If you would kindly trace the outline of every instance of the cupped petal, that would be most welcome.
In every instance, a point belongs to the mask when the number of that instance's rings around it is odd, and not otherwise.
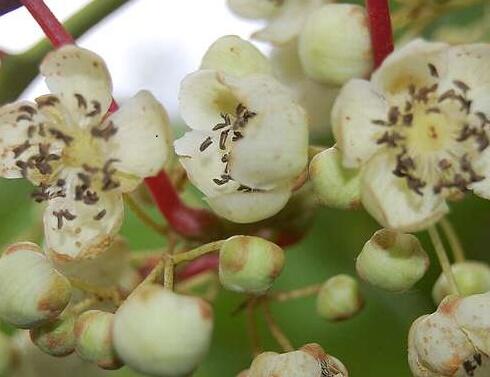
[[[72,170],[66,179],[65,191],[66,197],[58,197],[49,201],[44,214],[44,228],[47,247],[47,252],[51,254],[51,258],[63,261],[71,261],[75,259],[81,259],[94,258],[109,248],[123,221],[124,209],[121,193],[115,192],[103,192],[97,193],[97,200],[90,204],[86,204],[81,200],[77,200],[76,192],[78,183],[77,172]]]
[[[261,73],[268,74],[272,71],[268,60],[253,44],[234,35],[229,35],[220,38],[212,44],[203,57],[200,69],[210,69],[233,75],[242,76],[255,73]]]
[[[149,91],[141,91],[122,105],[120,109],[108,117],[101,128],[99,140],[107,160],[112,159],[116,160],[113,166],[120,172],[143,178],[155,175],[163,168],[170,155],[172,138],[168,115],[163,107]],[[104,130],[112,131],[104,135]]]
[[[276,45],[282,45],[289,42],[298,36],[308,16],[326,2],[323,0],[284,0],[279,10],[269,21],[267,26],[263,29],[253,34],[253,38],[260,40],[267,41]]]
[[[396,164],[395,157],[381,152],[372,158],[362,170],[361,187],[361,200],[367,211],[384,227],[404,232],[414,232],[423,230],[438,221],[449,210],[444,200],[439,196],[434,194],[430,188],[424,190],[423,195],[419,195],[409,189],[405,180],[395,176],[392,172]]]
[[[236,192],[206,199],[211,208],[219,215],[235,223],[253,223],[270,217],[278,213],[287,203],[291,195],[291,189],[288,185],[274,190],[259,192]]]
[[[376,121],[387,121],[389,106],[385,98],[374,89],[370,82],[358,79],[355,79],[348,82],[342,89],[333,106],[331,117],[331,121],[337,146],[342,152],[344,166],[348,168],[358,168],[378,151],[383,146],[376,142],[377,136],[385,127],[375,124]]]
[[[228,6],[232,12],[244,18],[257,19],[267,18],[275,14],[279,10],[280,6],[280,2],[276,1],[252,0],[228,0],[227,2]]]
[[[409,43],[401,48],[395,51],[385,59],[379,69],[374,72],[371,80],[374,86],[384,94],[395,96],[400,94],[404,96],[408,93],[410,86],[413,85],[418,88],[425,87],[429,87],[446,75],[448,67],[447,55],[448,45],[444,43],[434,42],[429,42],[419,39]]]
[[[295,178],[306,168],[308,148],[308,124],[306,112],[293,100],[291,91],[271,77],[266,75],[252,75],[242,78],[224,75],[220,78],[232,90],[234,94],[247,109],[255,114],[244,126],[241,131],[244,136],[233,144],[231,153],[230,168],[233,178],[245,185],[255,188],[268,189],[272,187],[291,182]]]
[[[62,102],[70,112],[79,126],[83,127],[97,123],[106,113],[112,100],[112,84],[110,75],[104,61],[97,55],[89,50],[70,45],[66,45],[48,54],[40,65],[40,73],[45,77],[46,83],[52,93],[59,97]]]
[[[231,180],[222,184],[217,184],[214,179],[221,180],[221,176],[224,172],[226,164],[222,160],[224,153],[219,147],[219,136],[209,131],[202,131],[195,130],[188,132],[174,143],[176,154],[180,156],[180,162],[186,171],[190,181],[202,192],[209,197],[213,197],[228,193],[233,192],[238,188],[238,184]]]
[[[223,122],[223,118],[219,114],[224,113],[234,114],[238,101],[233,95],[229,88],[224,85],[218,78],[218,72],[214,70],[200,70],[186,76],[182,82],[179,95],[180,111],[182,117],[188,126],[193,129],[200,130],[210,130],[217,124]]]

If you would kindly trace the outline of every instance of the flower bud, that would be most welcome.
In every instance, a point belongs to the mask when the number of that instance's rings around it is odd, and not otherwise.
[[[167,377],[182,377],[187,376],[196,369],[207,353],[210,345],[213,322],[213,312],[209,304],[200,298],[180,295],[158,285],[145,285],[137,289],[116,312],[113,330],[113,339],[117,353],[129,367],[141,373],[152,376]]]
[[[344,365],[339,360],[332,356],[325,353],[321,347],[317,344],[309,344],[304,346],[299,350],[282,354],[278,354],[273,352],[266,352],[261,354],[255,358],[248,372],[247,377],[318,377],[322,376],[343,377],[348,377],[348,373]]]
[[[30,330],[30,335],[32,342],[38,346],[42,351],[52,356],[59,357],[71,354],[75,348],[75,318],[72,314],[64,318],[60,318],[46,324]]]
[[[54,269],[37,245],[27,242],[12,244],[4,253],[0,259],[0,318],[19,328],[29,328],[40,325],[45,321],[55,318],[62,312],[69,302],[71,295],[71,286],[68,280]]]
[[[220,251],[219,264],[219,276],[221,284],[228,289],[237,292],[244,292],[256,294],[261,294],[267,291],[271,286],[276,277],[281,273],[284,265],[284,252],[280,247],[273,243],[259,237],[247,236],[235,236],[226,240],[222,246]]]
[[[76,346],[75,348],[78,355],[84,360],[96,363],[100,367],[104,369],[116,369],[121,368],[122,364],[116,355],[111,335],[111,331],[114,320],[114,314],[97,310],[89,310],[80,315],[76,321],[75,326]]]
[[[358,313],[362,309],[364,302],[359,290],[359,286],[357,280],[348,275],[340,274],[329,279],[324,283],[319,292],[317,298],[317,313],[322,317],[328,320],[334,321],[347,319]]]
[[[490,268],[486,263],[474,261],[464,261],[452,265],[451,268],[457,284],[459,292],[462,296],[467,296],[490,291]],[[438,305],[444,298],[452,293],[451,289],[443,273],[441,274],[435,284],[432,291],[432,295],[434,302]]]
[[[320,82],[337,85],[342,85],[352,78],[363,78],[368,76],[373,68],[373,63],[371,45],[366,13],[363,7],[357,5],[343,4],[327,4],[309,16],[299,36],[299,52],[303,68],[309,77]],[[345,25],[349,25],[349,29],[346,33]]]
[[[335,146],[316,154],[310,163],[309,170],[309,175],[314,187],[315,192],[322,203],[326,206],[343,209],[353,209],[361,207],[360,194],[360,176],[358,170],[354,169],[347,169],[343,167],[341,153]]]
[[[387,229],[381,229],[375,233],[369,241],[364,246],[356,261],[356,268],[359,275],[366,281],[379,288],[394,292],[402,292],[408,290],[419,280],[423,277],[429,266],[429,259],[421,244],[415,236],[409,234],[405,234]]]
[[[489,347],[490,343],[490,294],[483,294],[461,298],[454,296],[449,296],[444,299],[435,313],[421,317],[413,323],[409,333],[409,349],[408,358],[410,367],[415,377],[464,377],[468,376],[483,377],[490,375]]]

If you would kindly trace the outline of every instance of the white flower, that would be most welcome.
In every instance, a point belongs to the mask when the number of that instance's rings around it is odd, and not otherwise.
[[[41,65],[40,70],[52,94],[37,98],[36,103],[22,102],[6,105],[0,109],[0,175],[7,178],[25,177],[38,186],[32,197],[38,202],[49,201],[44,216],[46,243],[51,252],[63,259],[84,258],[96,255],[107,248],[118,231],[123,218],[122,193],[132,190],[146,177],[156,174],[163,166],[167,159],[170,139],[166,112],[150,93],[143,91],[125,103],[121,109],[110,115],[105,115],[112,101],[110,76],[102,59],[90,51],[69,45],[48,54]]]
[[[422,316],[413,323],[409,335],[409,351],[408,358],[411,369],[415,377],[487,377],[490,372],[490,293],[461,298],[450,296],[443,300],[436,312],[430,315]]]
[[[276,45],[282,45],[291,41],[297,37],[302,29],[308,16],[317,10],[323,5],[332,2],[329,0],[228,0],[228,5],[233,12],[243,17],[257,19],[267,19],[268,25],[260,31],[254,33],[252,37],[258,40],[267,41]]]
[[[270,68],[265,57],[249,43],[235,36],[228,36],[220,39],[212,45],[203,60],[203,69],[191,74],[183,80],[180,95],[180,107],[182,116],[192,130],[175,142],[175,149],[192,182],[204,193],[209,204],[216,213],[230,220],[241,223],[253,222],[272,216],[285,206],[290,196],[296,179],[306,167],[308,142],[307,120],[304,110],[294,102],[289,91],[269,75]]]
[[[480,44],[453,47],[440,43],[429,43],[418,39],[389,56],[382,65],[373,75],[371,81],[351,80],[342,90],[332,110],[332,125],[338,148],[343,152],[343,163],[345,167],[362,169],[361,193],[363,205],[383,226],[404,231],[415,231],[420,230],[435,222],[449,210],[444,199],[456,196],[469,189],[483,197],[490,198],[490,187],[488,178],[490,171],[490,154],[488,129],[490,125],[490,72],[487,67],[487,60],[490,56],[490,45]]]

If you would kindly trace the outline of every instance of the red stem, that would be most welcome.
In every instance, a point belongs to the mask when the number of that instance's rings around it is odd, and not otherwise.
[[[195,209],[187,207],[181,200],[178,193],[172,184],[166,173],[163,170],[158,176],[146,179],[145,182],[152,193],[158,207],[172,228],[181,235],[192,238],[205,237],[209,236],[212,227],[216,227],[219,224],[217,218],[209,212],[201,209]],[[75,44],[74,39],[58,20],[46,5],[43,0],[20,0],[22,4],[26,7],[43,31],[54,47],[60,47],[67,44]],[[115,112],[118,108],[117,103],[113,100],[108,112]]]
[[[371,37],[374,59],[375,68],[378,68],[384,60],[394,49],[393,35],[389,7],[389,0],[365,0]]]

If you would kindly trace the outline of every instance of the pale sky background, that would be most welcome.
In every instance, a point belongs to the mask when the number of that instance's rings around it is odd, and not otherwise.
[[[210,44],[222,35],[233,34],[246,38],[260,26],[256,22],[240,19],[230,13],[226,5],[226,0],[133,0],[85,34],[78,42],[80,46],[90,49],[102,56],[109,68],[113,79],[115,98],[119,100],[131,96],[141,89],[149,89],[164,105],[173,119],[178,118],[178,106],[177,99],[180,82],[185,75],[197,69],[201,58]],[[0,18],[0,49],[10,52],[21,52],[42,37],[42,32],[25,9],[21,8]],[[86,0],[45,0],[55,15],[62,20],[68,17],[90,1]],[[47,92],[47,88],[39,77],[21,97],[30,99]],[[266,46],[257,46],[262,49]]]

